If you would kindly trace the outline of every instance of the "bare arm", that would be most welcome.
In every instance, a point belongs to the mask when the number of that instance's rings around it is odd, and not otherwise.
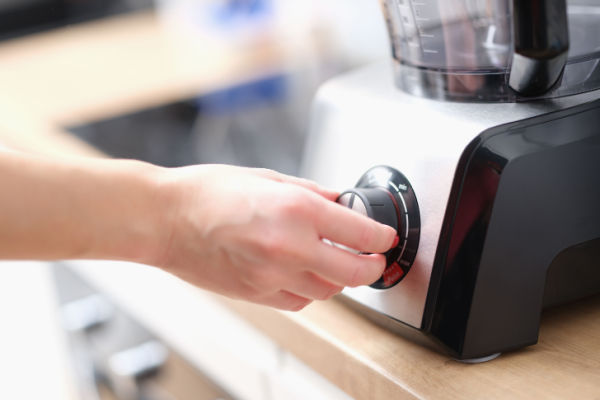
[[[355,255],[322,243],[322,237],[370,253],[382,253],[390,248],[396,234],[392,229],[361,216],[334,203],[336,193],[324,189],[311,182],[265,170],[211,165],[167,169],[136,161],[75,158],[60,160],[38,157],[0,150],[0,259],[118,259],[158,266],[198,286],[229,296],[285,309],[299,310],[314,299],[327,299],[345,287],[373,283],[381,274],[385,263],[382,255]]]
[[[148,238],[156,235],[157,217],[153,212],[157,204],[153,196],[152,179],[158,168],[150,165],[133,161],[108,160],[81,158],[53,159],[0,150],[0,259],[37,259],[41,260],[87,258],[104,258],[143,261],[147,252]]]

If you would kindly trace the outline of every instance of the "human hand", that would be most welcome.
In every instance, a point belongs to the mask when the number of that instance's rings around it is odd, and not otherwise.
[[[385,266],[385,257],[380,254],[390,249],[397,235],[394,229],[362,216],[334,202],[338,194],[322,188],[312,182],[267,170],[215,165],[203,165],[163,171],[158,191],[162,215],[161,225],[165,228],[163,242],[159,244],[151,262],[195,285],[228,296],[287,310],[301,310],[313,300],[325,300],[340,292],[346,286],[352,287],[370,284],[380,278]],[[357,255],[324,243],[324,238],[365,253],[374,253]]]

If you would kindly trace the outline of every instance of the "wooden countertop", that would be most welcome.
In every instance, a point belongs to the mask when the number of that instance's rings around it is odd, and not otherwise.
[[[543,316],[539,343],[534,346],[502,355],[494,361],[476,365],[462,364],[395,335],[371,323],[338,301],[331,301],[311,306],[296,315],[271,312],[250,304],[237,303],[230,305],[252,323],[355,398],[362,399],[392,399],[396,398],[443,399],[565,399],[569,398],[588,399],[600,399],[600,296],[546,312]]]
[[[152,11],[110,18],[0,43],[0,95],[26,108],[27,112],[52,123],[64,125],[94,120],[124,112],[137,110],[186,98],[239,81],[243,81],[272,69],[282,67],[282,54],[286,51],[282,43],[267,40],[228,46],[209,38],[198,37],[184,29],[174,30]]]
[[[145,13],[114,18],[0,44],[0,141],[19,149],[58,156],[71,154],[97,156],[102,154],[67,134],[61,126],[143,108],[187,97],[234,81],[246,79],[267,69],[277,68],[282,49],[276,44],[261,44],[242,52],[193,45],[193,53],[163,30],[153,14]],[[600,296],[548,311],[543,314],[539,344],[528,348],[506,354],[491,362],[478,365],[461,364],[391,333],[371,323],[336,300],[314,304],[297,314],[285,313],[250,304],[220,299],[229,307],[350,395],[359,399],[390,398],[563,398],[600,399]],[[172,54],[189,55],[190,64],[180,64]]]

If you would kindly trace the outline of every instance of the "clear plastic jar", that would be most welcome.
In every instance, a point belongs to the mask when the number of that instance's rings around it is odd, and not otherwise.
[[[560,1],[552,0],[511,0],[382,0],[390,34],[396,71],[396,81],[399,87],[408,92],[432,98],[472,101],[515,101],[564,96],[600,88],[600,3],[596,0],[570,0],[560,6]],[[546,73],[550,76],[545,84],[519,85],[520,80],[546,79]]]

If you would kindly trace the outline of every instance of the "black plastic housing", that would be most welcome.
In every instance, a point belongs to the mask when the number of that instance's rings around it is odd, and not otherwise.
[[[436,255],[423,323],[423,330],[457,359],[474,359],[537,343],[540,315],[544,305],[558,304],[600,292],[600,100],[584,105],[490,129],[484,132],[465,150],[458,167]]]

